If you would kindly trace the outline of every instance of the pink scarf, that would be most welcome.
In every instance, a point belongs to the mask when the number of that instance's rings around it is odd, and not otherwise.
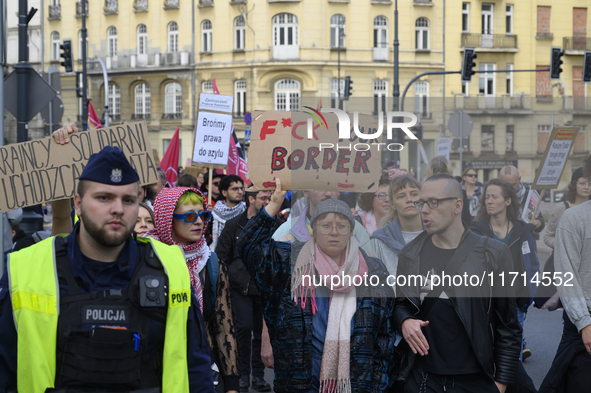
[[[154,208],[155,228],[146,233],[146,235],[164,243],[170,245],[177,245],[183,250],[190,275],[192,284],[198,299],[201,311],[203,314],[203,294],[202,285],[199,276],[200,271],[204,268],[211,254],[204,235],[207,223],[204,226],[201,239],[198,242],[187,245],[183,245],[176,242],[172,239],[172,230],[173,214],[179,199],[183,194],[189,191],[193,191],[204,199],[203,208],[207,211],[207,200],[200,191],[194,188],[183,187],[163,188],[155,199]]]

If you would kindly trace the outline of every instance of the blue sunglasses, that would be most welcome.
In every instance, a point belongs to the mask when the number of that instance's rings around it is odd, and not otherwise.
[[[212,215],[210,211],[203,211],[199,213],[193,212],[189,212],[182,214],[173,214],[173,218],[180,220],[182,219],[185,223],[192,223],[196,222],[200,217],[203,222],[206,222],[210,220]]]

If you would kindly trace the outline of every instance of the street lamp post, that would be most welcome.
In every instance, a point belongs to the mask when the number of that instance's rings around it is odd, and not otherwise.
[[[340,71],[340,64],[341,42],[341,38],[345,36],[345,35],[342,30],[342,27],[343,17],[339,15],[338,24],[337,40],[338,42],[338,78],[337,89],[338,93],[337,108],[341,110],[341,91],[340,87],[341,85],[340,80],[341,82]]]
[[[393,111],[398,113],[399,107],[399,99],[400,95],[399,86],[399,51],[398,28],[398,0],[395,0],[394,23],[394,71],[393,98]],[[400,168],[400,155],[399,151],[393,151],[392,154],[393,161],[395,162],[397,167]],[[399,130],[395,130],[393,135],[400,135]],[[401,143],[402,141],[396,139],[395,143]],[[396,122],[400,122],[399,120]]]

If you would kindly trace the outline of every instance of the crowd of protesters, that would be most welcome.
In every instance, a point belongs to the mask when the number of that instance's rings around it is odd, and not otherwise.
[[[456,178],[448,161],[438,156],[430,162],[423,182],[388,162],[374,192],[362,194],[309,190],[288,193],[277,178],[274,191],[250,189],[241,177],[213,171],[210,190],[209,173],[181,174],[176,185],[165,184],[163,171],[159,169],[159,182],[140,188],[135,236],[150,238],[182,250],[206,339],[215,379],[202,381],[226,392],[272,391],[264,376],[265,367],[274,368],[273,390],[279,392],[536,392],[521,362],[533,354],[525,344],[526,316],[531,304],[551,311],[563,306],[564,332],[554,362],[539,391],[548,393],[588,391],[591,362],[591,237],[588,229],[591,218],[591,155],[582,168],[574,170],[565,201],[554,206],[543,241],[554,250],[544,270],[573,273],[573,286],[557,285],[540,291],[535,279],[541,272],[534,237],[547,226],[541,213],[528,222],[521,218],[529,190],[515,167],[507,166],[499,170],[499,177],[480,184],[476,169],[468,167]],[[79,226],[70,201],[54,201],[52,234],[75,232]],[[491,277],[477,285],[433,285],[437,276],[444,275]],[[26,242],[15,218],[11,220],[15,251],[42,240],[32,237]],[[494,285],[492,279],[512,271],[524,279],[516,285]],[[388,277],[421,277],[420,284],[391,284]],[[66,143],[67,130],[54,133],[57,143]],[[351,284],[353,277],[372,277],[371,283]],[[0,364],[0,379],[11,372]],[[0,341],[0,360],[7,354]]]

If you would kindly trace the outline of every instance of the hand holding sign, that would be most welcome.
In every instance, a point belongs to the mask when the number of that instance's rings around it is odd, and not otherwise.
[[[69,142],[69,135],[78,131],[76,126],[73,122],[71,125],[63,127],[53,132],[52,136],[56,142],[57,143],[61,145],[63,145]]]

